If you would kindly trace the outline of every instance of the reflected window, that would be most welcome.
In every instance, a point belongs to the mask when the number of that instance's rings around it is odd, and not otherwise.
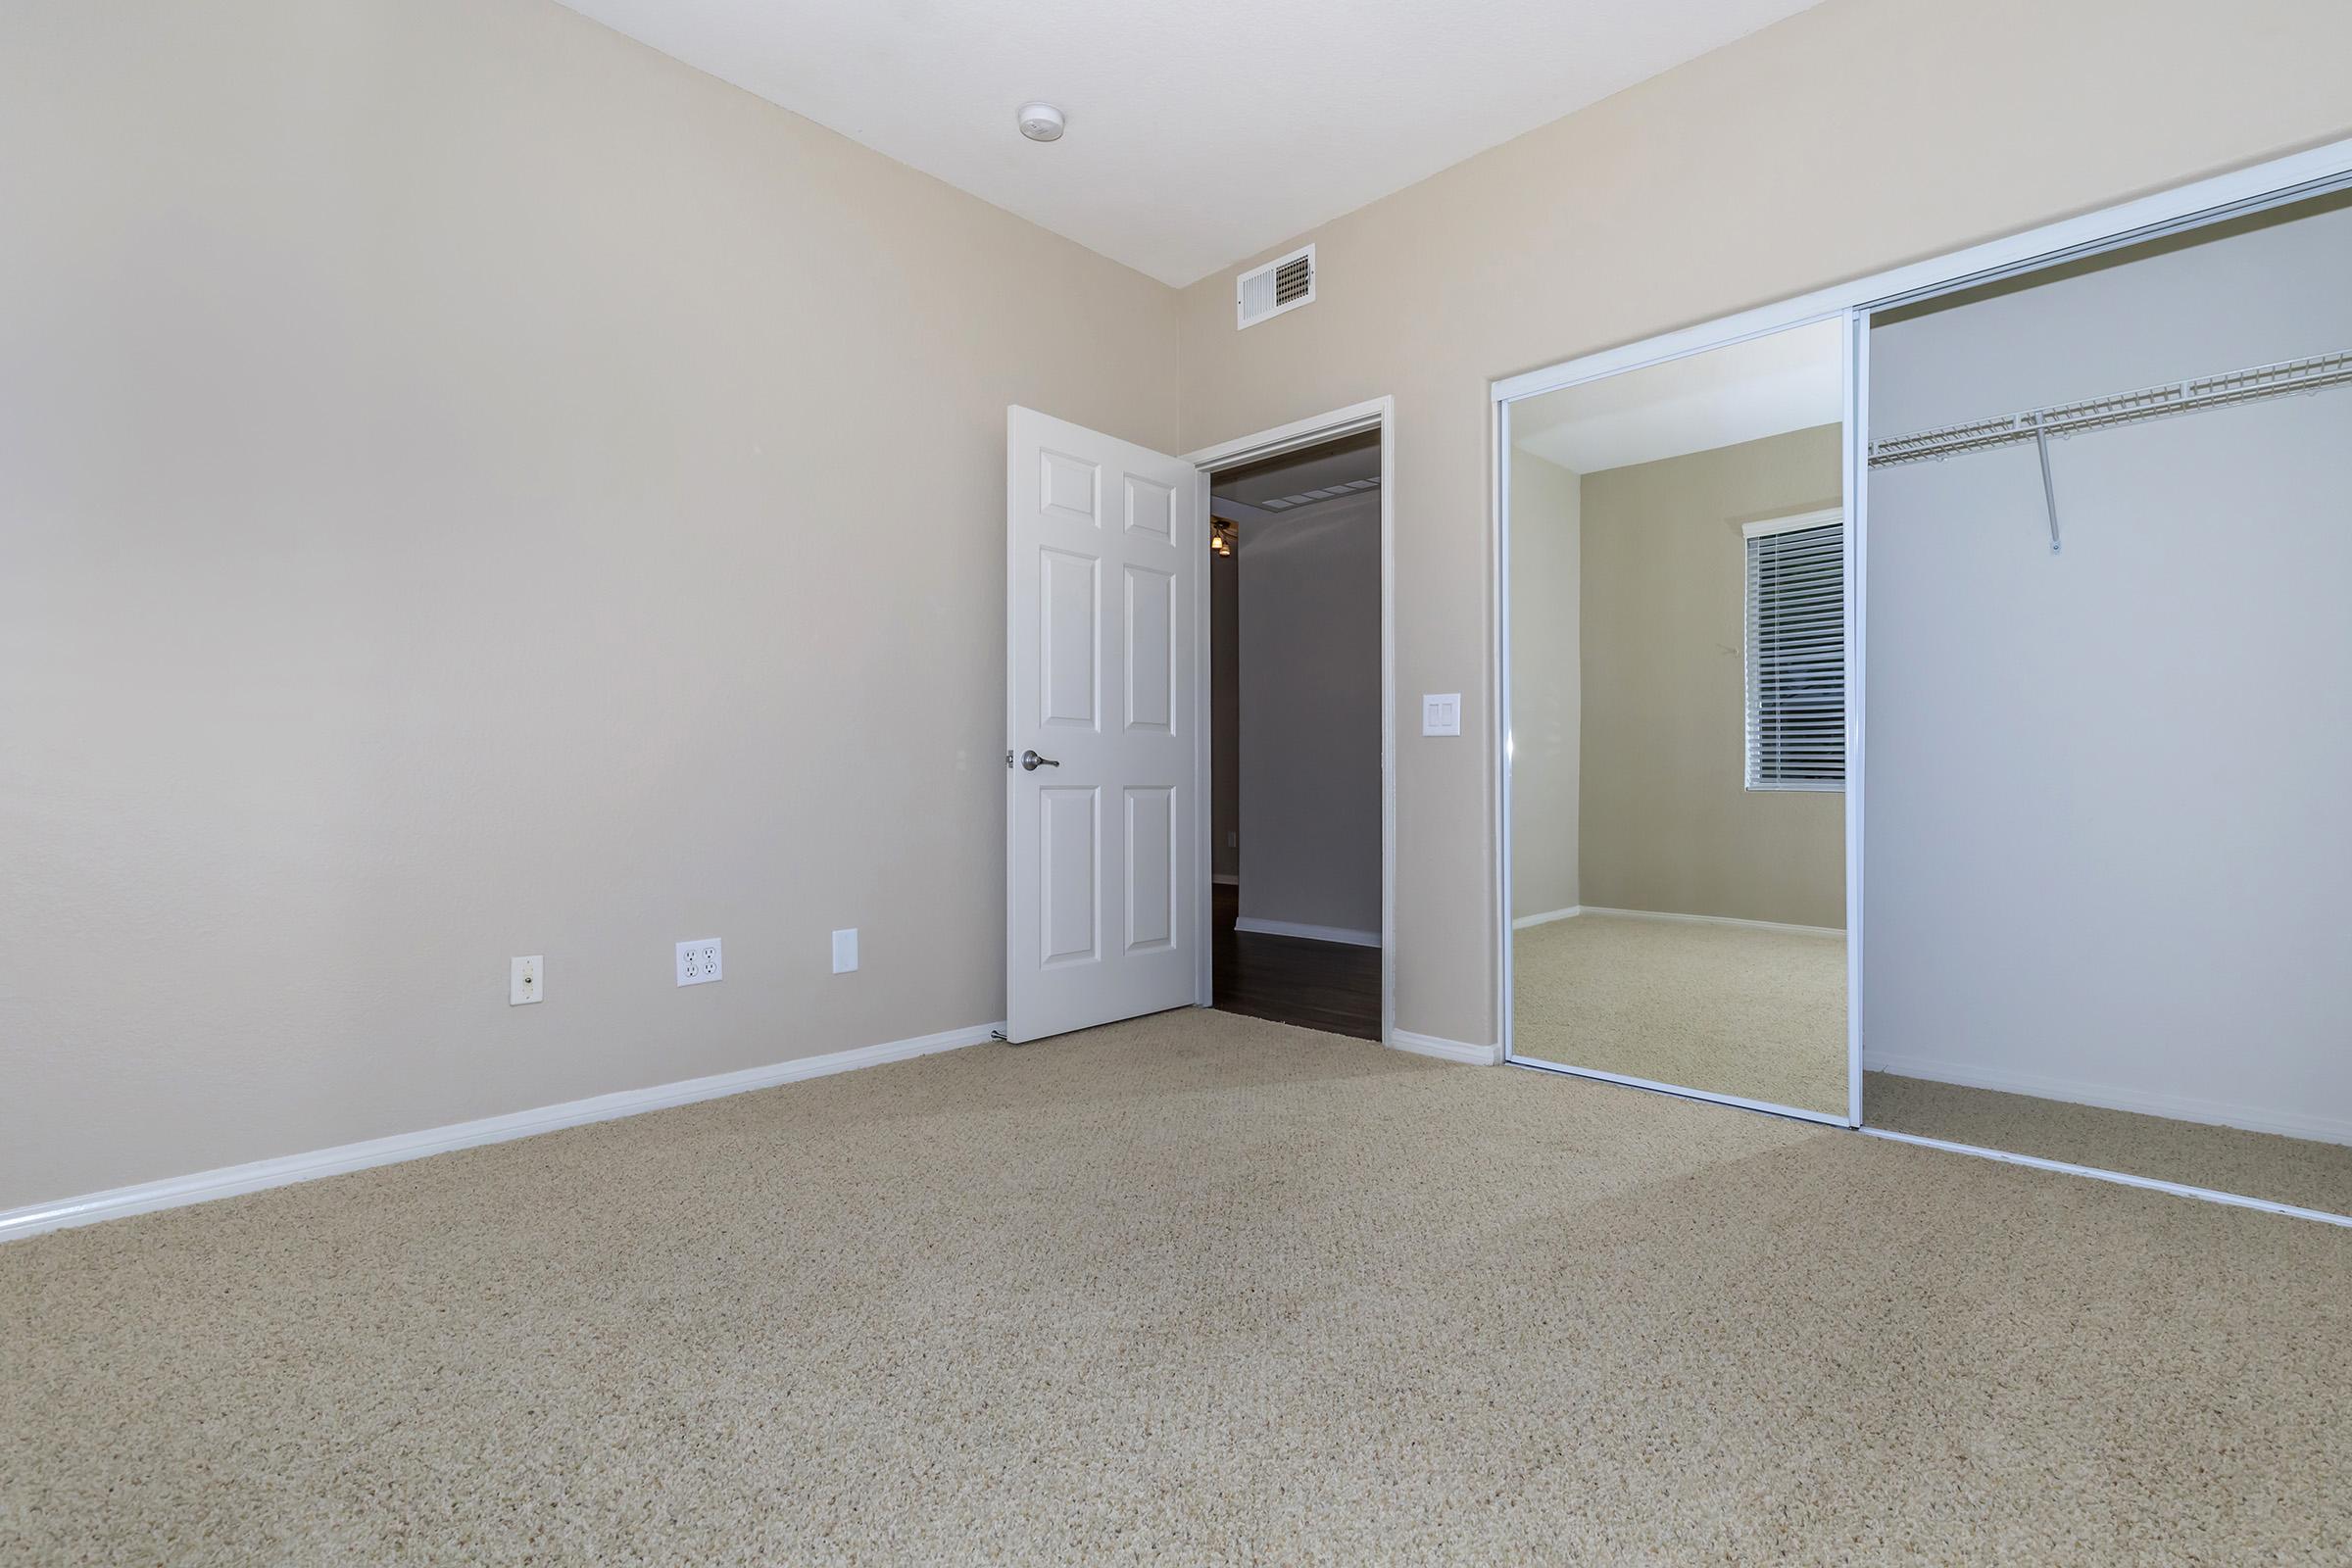
[[[1745,787],[1750,790],[1842,790],[1845,775],[1843,526],[1838,514],[1814,514],[1746,525],[1745,663]]]

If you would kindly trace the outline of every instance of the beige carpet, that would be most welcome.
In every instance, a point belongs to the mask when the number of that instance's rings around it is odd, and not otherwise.
[[[2249,1196],[2332,1213],[2352,1215],[2352,1148],[1880,1073],[1865,1076],[1865,1123],[1877,1127]]]
[[[1844,939],[1748,927],[1586,914],[1514,931],[1514,1054],[1799,1108],[1846,1114],[1849,1095]]]
[[[2352,1558],[2352,1233],[1547,1074],[1459,1067],[1218,1012],[1185,1012],[1058,1042],[956,1054],[0,1247],[0,1563],[1294,1563],[2329,1564]]]

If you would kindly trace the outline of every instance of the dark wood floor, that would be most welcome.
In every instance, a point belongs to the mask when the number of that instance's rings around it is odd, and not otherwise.
[[[1213,888],[1213,997],[1217,1008],[1334,1033],[1373,1040],[1381,1038],[1380,951],[1375,948],[1234,931],[1240,891],[1222,883]]]

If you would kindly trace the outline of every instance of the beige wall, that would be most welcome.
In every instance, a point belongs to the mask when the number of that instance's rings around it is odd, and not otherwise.
[[[1841,502],[1842,429],[1831,425],[1583,476],[1583,719],[1582,903],[1594,907],[1639,909],[1840,928],[1844,925],[1843,794],[1747,790],[1744,786],[1744,522],[1836,507]]]
[[[1583,708],[1580,640],[1581,519],[1579,475],[1524,451],[1513,453],[1510,470],[1513,540],[1510,586],[1512,786],[1511,889],[1514,918],[1557,912],[1580,905],[1579,839]]]
[[[1184,444],[1195,448],[1384,393],[1396,396],[1398,1026],[1471,1043],[1495,1040],[1493,912],[1494,770],[1490,379],[1918,259],[2227,168],[2352,133],[2352,9],[2333,0],[2087,0],[1939,6],[1897,0],[1833,0],[1300,236],[1319,243],[1319,302],[1243,332],[1233,326],[1230,270],[1184,291]],[[1464,737],[1422,739],[1416,717],[1422,692],[1465,693]]]
[[[1240,853],[1238,842],[1240,808],[1240,581],[1239,555],[1212,556],[1209,575],[1210,587],[1212,872],[1219,877],[1238,877]]]
[[[1242,527],[1239,539],[1239,819],[1243,836],[1239,907],[1242,918],[1325,928],[1378,941],[1381,928],[1381,502],[1377,490],[1303,506]]]
[[[1164,449],[1177,445],[1173,295],[1159,285],[540,0],[215,0],[199,7],[91,0],[0,9],[0,1207],[1001,1018],[1004,409],[1017,401]],[[723,983],[675,989],[673,942],[717,934],[727,945]],[[546,955],[548,1001],[509,1009],[508,957]],[[862,971],[830,975],[828,931],[862,928]]]

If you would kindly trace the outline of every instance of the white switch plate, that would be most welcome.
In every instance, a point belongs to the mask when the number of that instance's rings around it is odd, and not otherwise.
[[[545,985],[543,956],[517,956],[511,959],[511,977],[510,1005],[535,1004],[543,999]]]
[[[714,982],[722,978],[720,939],[712,938],[679,943],[676,949],[676,985],[682,986]]]
[[[832,936],[832,969],[835,974],[856,971],[858,967],[858,934],[856,928],[833,931]]]
[[[1461,697],[1459,693],[1447,694],[1425,694],[1423,731],[1424,736],[1459,736],[1461,732]]]

